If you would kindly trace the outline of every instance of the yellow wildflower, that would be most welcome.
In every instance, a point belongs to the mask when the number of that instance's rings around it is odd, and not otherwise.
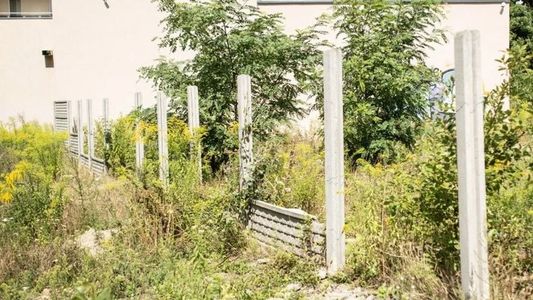
[[[3,183],[0,182],[0,202],[6,203],[10,203],[13,199],[13,194],[15,190],[15,184],[23,178],[24,172],[28,166],[27,162],[23,161],[17,164],[12,171],[5,175],[4,178]]]

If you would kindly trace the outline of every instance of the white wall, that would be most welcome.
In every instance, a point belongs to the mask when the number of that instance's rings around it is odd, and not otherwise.
[[[508,3],[503,8],[500,3],[494,4],[456,4],[444,6],[445,16],[440,26],[447,31],[448,42],[440,45],[435,45],[434,50],[428,52],[427,64],[442,71],[454,68],[454,53],[453,36],[456,32],[468,29],[476,29],[480,30],[482,49],[482,62],[483,86],[485,91],[489,91],[498,85],[505,78],[499,70],[500,66],[495,60],[501,58],[505,51],[509,46],[509,7]],[[332,14],[332,5],[265,5],[260,7],[266,13],[281,13],[285,18],[285,31],[292,33],[298,29],[304,28],[315,23],[316,18],[325,13]],[[311,114],[296,122],[301,132],[312,131],[320,126],[318,112],[312,112]],[[326,38],[339,47],[342,42],[331,29]]]
[[[0,121],[21,113],[27,120],[52,121],[52,101],[65,99],[72,100],[92,98],[95,103],[95,113],[101,113],[100,100],[105,97],[110,98],[110,112],[112,116],[129,111],[134,101],[134,92],[143,91],[146,104],[153,95],[151,85],[139,79],[137,69],[142,66],[150,65],[162,54],[153,38],[159,35],[159,22],[162,17],[155,4],[148,0],[144,1],[118,0],[109,1],[110,9],[106,8],[101,0],[55,0],[53,4],[53,19],[0,19]],[[42,50],[52,50],[54,55],[55,68],[45,68]]]
[[[480,30],[482,59],[483,87],[486,92],[491,90],[503,81],[505,77],[499,70],[501,66],[496,60],[501,58],[509,47],[509,34],[510,30],[509,21],[509,5],[507,4],[502,8],[501,4],[480,4],[476,5],[468,4],[457,4],[445,6],[446,19],[441,26],[448,31],[448,43],[437,47],[433,52],[429,53],[427,63],[442,70],[450,69],[454,67],[454,45],[453,33],[468,29],[475,29]]]
[[[0,122],[21,113],[27,120],[52,121],[52,101],[57,100],[72,100],[93,98],[96,115],[101,113],[101,99],[107,96],[110,100],[110,112],[112,117],[129,111],[132,106],[134,92],[141,91],[144,95],[144,103],[155,104],[151,84],[139,79],[138,67],[152,65],[159,56],[169,54],[161,51],[152,39],[161,33],[159,22],[163,16],[157,10],[156,4],[149,0],[108,0],[110,8],[106,8],[102,0],[54,0],[52,4],[53,19],[0,19]],[[453,67],[453,43],[452,33],[464,29],[479,29],[481,33],[483,56],[483,82],[487,91],[502,80],[496,60],[508,46],[509,36],[508,6],[501,12],[500,4],[481,4],[476,5],[453,5],[446,7],[447,15],[444,25],[450,31],[450,43],[438,47],[430,55],[428,63],[443,70]],[[259,8],[268,13],[281,12],[286,18],[286,30],[290,32],[313,24],[316,17],[332,8],[328,5],[266,5]],[[53,50],[55,68],[45,68],[42,50]],[[178,52],[173,58],[185,59],[191,56]],[[334,41],[335,33],[330,33],[328,37]]]
[[[501,57],[509,46],[509,8],[508,3],[503,9],[500,3],[494,4],[454,4],[445,6],[445,18],[440,27],[448,31],[448,43],[435,46],[435,50],[429,52],[427,62],[430,66],[438,68],[443,71],[452,68],[454,63],[453,48],[453,33],[467,29],[476,29],[480,30],[482,46],[483,80],[486,90],[491,89],[501,82],[503,78],[498,70],[500,66],[495,60]],[[331,13],[332,9],[331,5],[265,5],[260,8],[266,13],[282,13],[286,20],[285,24],[287,32],[293,32],[298,29],[314,24],[316,18],[324,13]],[[328,40],[340,42],[331,31],[328,36]]]

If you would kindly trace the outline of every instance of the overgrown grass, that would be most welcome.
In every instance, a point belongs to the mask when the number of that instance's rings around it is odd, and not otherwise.
[[[175,158],[171,165],[171,185],[164,190],[148,175],[139,179],[126,168],[120,179],[103,178],[95,179],[62,151],[65,137],[37,124],[15,124],[0,127],[0,155],[11,158],[2,162],[2,193],[10,192],[9,201],[4,201],[0,207],[0,299],[35,298],[44,295],[57,299],[108,299],[123,298],[146,299],[217,299],[221,298],[258,299],[277,296],[288,283],[300,282],[306,285],[316,285],[315,265],[286,254],[276,254],[246,239],[246,231],[240,220],[241,199],[235,189],[237,177],[230,175],[201,184],[195,165],[186,159]],[[95,256],[80,247],[77,237],[89,228],[116,230],[116,235],[101,243],[104,252]],[[22,169],[16,167],[22,162],[28,166]],[[261,263],[256,261],[262,258],[270,258]]]
[[[338,280],[351,282],[355,281],[366,286],[381,287],[380,291],[384,297],[439,298],[460,298],[459,271],[458,204],[455,123],[452,113],[439,119],[427,121],[413,150],[398,147],[401,159],[387,165],[372,164],[360,159],[346,170],[346,217],[345,232],[348,239],[348,260],[345,272]],[[485,128],[487,196],[487,207],[491,292],[494,297],[507,299],[522,298],[533,293],[533,213],[533,159],[531,155],[531,116],[526,108],[518,105],[509,110],[503,109],[503,102],[508,92],[505,84],[488,95],[486,99]],[[288,207],[297,207],[322,217],[324,208],[323,187],[324,183],[323,154],[320,141],[301,140],[291,135],[285,139],[273,140],[261,147],[258,172],[259,192],[263,199]]]
[[[154,124],[143,122],[147,159],[142,176],[135,175],[134,157],[135,113],[113,122],[109,138],[110,148],[104,150],[101,133],[98,138],[99,152],[106,157],[115,178],[94,178],[64,152],[65,135],[54,133],[46,126],[18,121],[0,127],[0,299],[32,298],[48,291],[53,298],[98,299],[120,298],[171,299],[223,298],[254,299],[279,296],[296,298],[305,296],[299,292],[289,293],[283,290],[287,284],[297,282],[313,287],[318,284],[315,264],[285,254],[271,255],[249,241],[243,219],[248,203],[238,189],[238,164],[234,153],[229,153],[230,161],[218,174],[209,174],[202,183],[190,145],[197,137],[190,136],[184,122],[171,118],[169,153],[170,159],[170,185],[164,189],[158,179]],[[428,120],[413,150],[398,147],[401,159],[387,165],[357,161],[346,170],[346,232],[348,248],[346,269],[331,280],[356,284],[377,289],[381,298],[460,298],[459,284],[458,213],[455,129],[454,118],[443,117],[436,120]],[[505,111],[502,105],[506,92],[504,87],[488,95],[485,119],[487,191],[491,292],[494,297],[506,299],[525,298],[533,292],[533,200],[530,111],[520,106]],[[289,134],[281,134],[256,147],[257,163],[253,196],[282,206],[301,208],[324,219],[324,178],[322,141]],[[116,230],[112,239],[102,243],[104,253],[94,256],[79,247],[76,238],[90,228]],[[260,264],[257,259],[266,257],[270,259]]]
[[[257,192],[261,199],[288,208],[300,208],[323,219],[324,213],[323,195],[324,191],[324,173],[323,152],[318,141],[313,138],[290,134],[274,137],[269,141],[258,145],[256,152],[258,159],[256,165],[255,176],[257,183]]]

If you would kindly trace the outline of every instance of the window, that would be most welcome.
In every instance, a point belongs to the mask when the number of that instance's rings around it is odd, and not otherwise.
[[[52,18],[52,9],[51,0],[0,0],[0,18],[18,19],[23,18]]]
[[[51,50],[42,50],[42,55],[44,56],[45,62],[45,67],[48,68],[53,68],[54,66],[54,62],[53,51]]]
[[[449,86],[451,86],[452,85],[454,81],[455,71],[454,69],[448,69],[442,73],[442,82]]]
[[[20,0],[11,0],[9,1],[10,11],[9,9],[10,15],[11,17],[15,17],[21,14],[21,5]]]
[[[440,81],[434,83],[431,87],[428,99],[429,101],[430,115],[435,118],[442,117],[446,113],[441,109],[445,110],[453,105],[453,96],[455,92],[455,86],[454,82],[455,70],[453,69],[449,69],[441,73],[441,77]]]

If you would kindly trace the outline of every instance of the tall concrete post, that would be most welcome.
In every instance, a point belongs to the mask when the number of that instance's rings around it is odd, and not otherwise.
[[[483,118],[484,102],[482,91],[481,75],[480,38],[478,31],[462,31],[455,36],[455,59],[456,93],[457,105],[456,109],[457,131],[457,150],[459,205],[460,254],[461,262],[461,281],[465,299],[489,299],[489,282],[487,244],[486,209]]]
[[[167,100],[165,96],[158,92],[157,99],[157,109],[158,131],[158,147],[160,167],[159,170],[159,176],[163,186],[166,187],[168,186],[168,177],[169,173],[168,156],[167,129]]]
[[[340,49],[329,49],[324,54],[324,120],[325,150],[325,185],[326,207],[326,254],[328,273],[333,274],[343,268],[345,263],[345,237],[343,232],[345,215],[344,210],[344,163],[343,128],[342,77],[342,54]]]
[[[72,121],[73,123],[72,114],[72,106],[71,101],[67,101],[67,127],[68,141],[67,139],[68,152],[70,152],[72,148],[71,134],[72,130]]]
[[[72,103],[71,101],[67,101],[67,132],[69,135],[69,144],[70,142],[70,134],[72,131]]]
[[[104,160],[104,173],[107,173],[107,154],[109,150],[109,145],[108,136],[110,127],[109,126],[109,99],[105,97],[102,101],[103,109],[103,146],[104,150],[102,159]]]
[[[253,166],[254,162],[253,155],[252,117],[251,81],[250,75],[239,75],[237,79],[238,118],[239,120],[239,155],[240,177],[240,191],[244,190],[248,188],[252,181],[253,173]]]
[[[78,132],[77,134],[78,138],[78,162],[81,162],[81,155],[83,154],[84,144],[83,120],[83,104],[82,100],[78,100],[77,104],[78,114],[77,126]]]
[[[92,105],[92,101],[91,99],[87,99],[87,105],[88,127],[88,159],[89,169],[91,169],[92,165],[92,160],[94,156],[94,131],[93,116]]]
[[[103,112],[103,128],[104,140],[103,138],[105,152],[106,150],[107,152],[109,144],[108,143],[107,136],[109,132],[110,126],[109,121],[110,123],[109,114],[109,100],[108,98],[104,98],[102,102]]]
[[[104,135],[106,134],[109,128],[109,100],[108,98],[104,98],[102,102],[103,108],[103,127]],[[106,143],[106,141],[104,138],[104,143]]]
[[[142,172],[144,164],[144,142],[141,130],[140,120],[139,117],[136,121],[136,134],[135,138],[136,142],[135,143],[136,149],[135,154],[136,152],[136,171],[139,176]],[[142,107],[142,93],[138,92],[135,95],[135,109],[140,110]],[[159,108],[159,102],[158,105]]]
[[[197,135],[197,131],[200,126],[199,113],[199,109],[198,90],[197,86],[188,86],[187,89],[188,111],[188,122],[190,132],[193,137],[195,141],[191,148],[193,152],[192,155],[197,161],[200,180],[202,180],[202,169],[201,146],[200,141]]]

